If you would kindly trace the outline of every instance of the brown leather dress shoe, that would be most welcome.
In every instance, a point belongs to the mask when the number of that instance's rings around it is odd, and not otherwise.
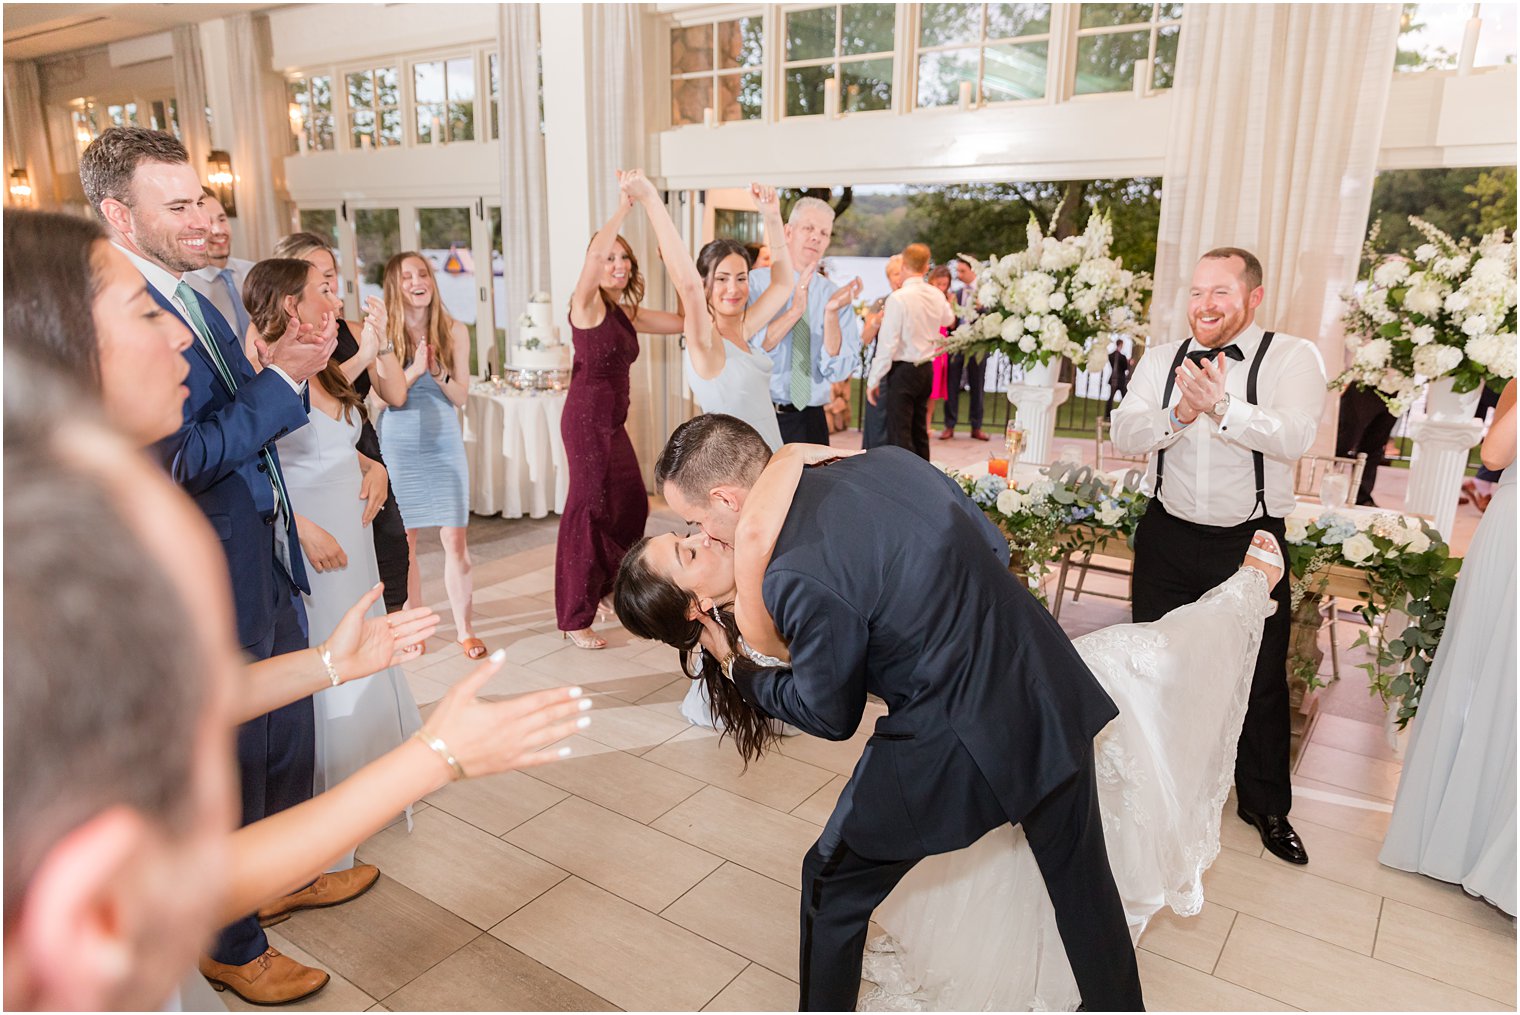
[[[972,439],[980,441],[986,441],[990,440],[990,436],[980,429],[973,429],[970,435]]]
[[[357,897],[370,889],[377,882],[380,872],[376,866],[365,864],[357,864],[349,870],[322,874],[311,884],[260,909],[257,913],[261,926],[267,927],[286,920],[293,912],[304,909],[321,908],[338,905]]]
[[[203,955],[198,963],[200,972],[218,992],[229,990],[248,1003],[260,1005],[279,1005],[295,1002],[310,996],[325,987],[330,978],[327,972],[298,963],[271,947],[252,962],[238,966],[219,963]]]
[[[952,439],[955,435],[955,429],[947,427],[938,434],[938,440],[947,440]]]

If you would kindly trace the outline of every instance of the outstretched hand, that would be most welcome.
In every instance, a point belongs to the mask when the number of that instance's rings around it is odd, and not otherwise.
[[[374,618],[365,616],[383,593],[383,583],[378,583],[346,612],[324,644],[342,681],[359,679],[416,656],[416,649],[438,628],[440,619],[437,613],[426,607],[401,611]]]
[[[633,202],[645,200],[658,200],[658,193],[640,169],[633,169],[619,172],[619,190]]]
[[[762,215],[769,211],[774,210],[779,213],[779,201],[775,187],[755,183],[751,183],[750,189],[752,197]]]
[[[560,688],[531,693],[501,701],[488,701],[476,697],[488,680],[500,670],[506,653],[500,649],[459,682],[440,700],[422,729],[445,742],[467,777],[477,777],[549,763],[569,754],[571,748],[543,749],[589,725],[590,717],[579,714],[592,706],[579,687]]]

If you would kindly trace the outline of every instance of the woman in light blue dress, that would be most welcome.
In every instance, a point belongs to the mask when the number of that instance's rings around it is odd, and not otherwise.
[[[377,425],[383,453],[406,530],[410,557],[407,606],[423,606],[416,546],[419,529],[438,526],[445,556],[444,582],[456,627],[456,637],[470,659],[484,658],[488,650],[472,629],[473,583],[466,534],[468,522],[468,472],[458,411],[467,403],[469,382],[469,331],[447,313],[438,294],[431,263],[417,252],[402,252],[389,259],[384,270],[384,294],[388,323],[388,341],[396,346],[409,390],[404,404],[388,406]]]
[[[1488,508],[1476,529],[1454,591],[1446,624],[1415,718],[1390,824],[1379,859],[1384,865],[1459,884],[1470,894],[1481,896],[1512,916],[1516,914],[1516,674],[1517,670],[1516,593],[1516,381],[1510,380],[1503,392],[1481,454],[1486,467],[1504,470]]]

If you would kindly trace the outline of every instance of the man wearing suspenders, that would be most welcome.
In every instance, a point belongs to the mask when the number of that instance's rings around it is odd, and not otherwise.
[[[1189,338],[1151,348],[1138,363],[1126,396],[1112,416],[1111,440],[1120,454],[1151,454],[1151,503],[1135,534],[1133,620],[1146,623],[1196,599],[1234,573],[1255,529],[1271,531],[1286,548],[1284,519],[1294,508],[1293,476],[1296,462],[1314,442],[1326,394],[1326,374],[1316,346],[1304,339],[1263,330],[1253,319],[1264,296],[1260,261],[1247,250],[1225,247],[1206,252],[1195,269],[1188,304]],[[1272,594],[1279,607],[1265,625],[1237,755],[1235,777],[1239,817],[1257,828],[1267,849],[1286,862],[1306,864],[1308,855],[1287,817],[1292,804],[1289,771],[1290,724],[1286,667],[1290,631],[1289,582],[1280,582]]]

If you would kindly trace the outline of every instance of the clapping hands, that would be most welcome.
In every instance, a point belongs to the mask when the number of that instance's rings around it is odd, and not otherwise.
[[[294,313],[288,317],[285,332],[272,345],[257,337],[253,342],[262,367],[276,366],[298,384],[323,370],[336,347],[337,317],[331,312],[325,312],[318,326],[302,323]]]
[[[1225,382],[1226,372],[1224,353],[1220,353],[1211,359],[1204,359],[1201,364],[1185,359],[1175,372],[1178,389],[1181,397],[1177,409],[1177,417],[1181,421],[1188,424],[1201,415],[1211,413],[1214,405],[1226,396]]]
[[[839,312],[854,302],[863,289],[863,281],[858,277],[836,290],[825,306],[830,312]]]

